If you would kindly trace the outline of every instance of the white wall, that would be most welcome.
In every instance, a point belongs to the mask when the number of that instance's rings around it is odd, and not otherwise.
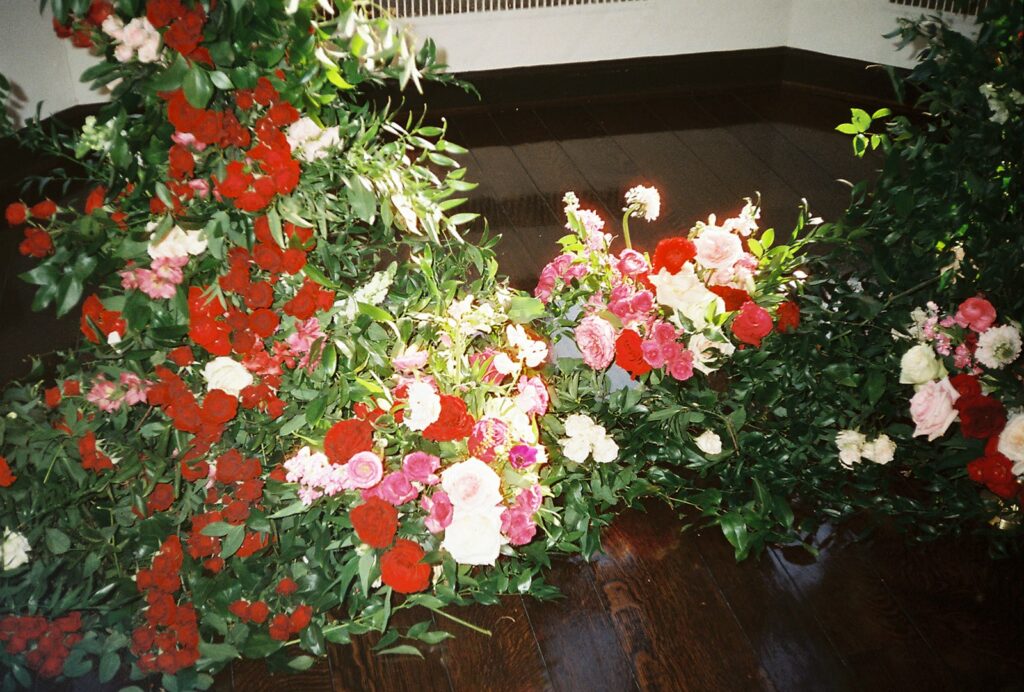
[[[410,21],[417,35],[434,38],[453,71],[460,72],[549,64],[785,46],[905,67],[912,64],[912,50],[894,51],[894,42],[881,36],[895,27],[897,16],[917,16],[921,10],[894,5],[887,0],[649,0],[632,2],[425,17]],[[94,59],[86,52],[54,37],[49,16],[40,16],[36,0],[0,0],[0,70],[16,85],[22,97],[15,105],[19,118],[33,115],[36,101],[44,101],[43,114],[102,99],[78,81],[78,76]]]

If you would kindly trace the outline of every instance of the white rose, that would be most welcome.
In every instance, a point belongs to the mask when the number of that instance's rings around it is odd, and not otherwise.
[[[917,392],[910,400],[910,410],[911,416],[916,426],[913,436],[927,435],[929,442],[942,436],[957,417],[957,412],[953,405],[960,393],[953,387],[948,378],[928,383],[920,387]]]
[[[1013,469],[1015,475],[1024,475],[1024,411],[1011,415],[999,436],[997,451],[1015,463]]]
[[[564,455],[568,459],[578,464],[584,463],[590,454],[591,450],[591,444],[587,439],[581,436],[565,438],[559,441]]]
[[[500,505],[487,507],[469,507],[456,505],[453,511],[452,522],[445,530],[445,537],[442,542],[441,547],[448,551],[457,563],[471,565],[494,565],[499,555],[501,546],[508,541],[501,534],[501,516],[506,508]]]
[[[175,225],[160,242],[154,242],[152,236],[147,248],[147,252],[152,259],[164,257],[185,257],[189,255],[198,255],[205,251],[207,246],[203,231],[199,230],[186,231]],[[147,225],[147,231],[153,232],[157,225],[154,221]]]
[[[706,430],[701,435],[694,439],[695,443],[700,450],[706,454],[715,455],[722,453],[722,442],[720,436],[712,430]]]
[[[143,63],[152,63],[158,61],[161,45],[161,38],[158,32],[150,35],[146,42],[138,49],[138,60]]]
[[[252,374],[239,362],[229,357],[221,356],[210,361],[203,369],[203,375],[207,382],[207,391],[219,389],[230,395],[238,397],[242,389],[252,384],[254,380]]]
[[[564,424],[565,433],[569,437],[586,437],[595,426],[595,422],[587,416],[582,414],[572,414],[565,419]]]
[[[11,570],[21,566],[27,563],[29,559],[27,553],[31,551],[31,547],[25,536],[19,533],[13,532],[8,528],[4,531],[3,541],[0,545],[0,561],[3,571]]]
[[[614,439],[607,435],[604,435],[592,441],[592,452],[593,458],[596,463],[609,463],[613,461],[617,458],[620,449]]]
[[[743,254],[742,243],[736,235],[717,227],[711,226],[704,229],[694,242],[697,251],[696,258],[699,263],[705,267],[713,269],[730,269]]]
[[[706,327],[706,313],[710,304],[722,301],[719,297],[707,289],[696,275],[692,263],[687,262],[678,273],[672,274],[663,268],[656,274],[649,277],[650,281],[656,288],[656,298],[658,303],[675,309],[692,322],[697,331]]]
[[[904,354],[901,360],[901,366],[900,383],[905,384],[918,385],[942,378],[946,373],[945,367],[937,357],[932,347],[926,344],[917,344]]]
[[[117,15],[111,14],[102,22],[101,27],[102,31],[109,36],[117,40],[121,40],[124,27],[124,23]]]
[[[876,464],[887,464],[893,460],[896,449],[896,445],[894,441],[885,434],[881,434],[874,440],[864,445],[862,452],[864,458]]]
[[[421,431],[438,420],[441,412],[441,400],[439,395],[429,383],[421,381],[417,381],[409,384],[407,389],[408,393],[407,405],[403,422],[410,430]]]
[[[123,43],[129,46],[133,49],[137,49],[141,47],[145,44],[154,29],[146,17],[138,17],[133,19],[123,28],[120,38]]]
[[[471,458],[453,465],[441,473],[441,485],[455,507],[474,508],[490,508],[501,502],[500,479],[493,469],[484,462],[475,458]]]
[[[839,450],[839,454],[840,462],[847,468],[852,468],[853,464],[860,463],[866,441],[866,436],[856,430],[842,430],[836,436],[836,444]]]

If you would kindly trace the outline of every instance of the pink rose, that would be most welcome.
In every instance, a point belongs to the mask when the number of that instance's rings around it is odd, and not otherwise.
[[[910,401],[910,412],[916,427],[913,436],[927,435],[929,442],[943,435],[958,415],[953,403],[960,396],[947,377],[941,380],[929,382],[921,386]]]
[[[582,353],[584,362],[593,369],[598,370],[608,367],[614,359],[615,353],[615,329],[609,322],[598,316],[592,315],[582,319],[575,331],[575,339],[578,347]]]
[[[736,235],[722,229],[713,226],[707,228],[693,241],[697,251],[696,260],[705,267],[713,269],[730,269],[743,255],[742,243]]]
[[[523,375],[518,382],[518,395],[515,399],[516,405],[520,410],[529,415],[545,415],[549,402],[549,395],[543,380],[538,376],[527,377]]]
[[[620,274],[624,276],[636,277],[649,271],[649,265],[645,257],[637,251],[630,249],[624,249],[620,254],[616,267]]]
[[[443,490],[439,490],[429,497],[425,496],[421,498],[420,505],[428,514],[424,521],[426,528],[431,532],[436,534],[445,530],[451,523],[453,515],[453,506],[447,494]]]
[[[530,514],[533,514],[517,507],[504,510],[501,516],[501,532],[507,536],[511,545],[525,545],[533,539],[538,529]]]
[[[996,311],[990,302],[983,298],[973,297],[967,299],[960,305],[954,318],[956,323],[962,327],[968,327],[972,330],[979,333],[983,332],[990,328],[996,319]]]
[[[389,474],[375,487],[370,490],[365,490],[362,495],[366,499],[375,496],[395,506],[401,505],[415,498],[418,493],[416,489],[402,471],[397,471]]]
[[[419,482],[425,485],[434,485],[441,481],[436,472],[440,465],[440,459],[436,456],[418,451],[406,455],[403,461],[403,472],[409,480]]]
[[[383,466],[380,457],[369,451],[361,451],[352,456],[347,463],[348,481],[349,487],[363,489],[370,488],[379,483],[383,476]]]

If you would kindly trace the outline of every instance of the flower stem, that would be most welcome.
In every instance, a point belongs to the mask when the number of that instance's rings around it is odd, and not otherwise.
[[[492,636],[492,632],[488,630],[472,624],[462,619],[448,613],[440,609],[429,607],[427,608],[435,613],[455,622],[467,628],[490,637]]]
[[[622,223],[623,234],[623,238],[627,249],[632,249],[632,248],[629,230],[629,224],[628,220],[631,213],[631,208],[626,211]]]

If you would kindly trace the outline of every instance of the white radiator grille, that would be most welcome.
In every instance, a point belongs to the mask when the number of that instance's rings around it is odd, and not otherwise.
[[[910,7],[914,7],[926,10],[940,11],[971,16],[977,16],[984,8],[986,4],[986,0],[890,0],[890,3]]]
[[[615,4],[630,2],[643,2],[647,0],[382,0],[379,4],[395,16],[406,17],[476,13],[544,8]]]

